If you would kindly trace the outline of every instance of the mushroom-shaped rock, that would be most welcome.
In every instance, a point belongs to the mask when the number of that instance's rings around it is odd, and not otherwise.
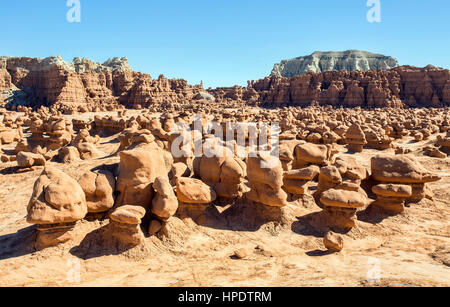
[[[116,209],[110,215],[111,225],[110,223],[110,228],[112,236],[119,242],[125,245],[133,245],[133,246],[141,244],[144,240],[144,236],[140,228],[140,224],[142,219],[145,215],[146,211],[143,207],[139,206],[126,205]]]
[[[284,173],[283,188],[288,192],[295,195],[301,195],[305,194],[310,185],[310,182],[316,178],[320,172],[320,167],[313,165],[306,168],[301,169],[297,170],[292,170]]]
[[[336,166],[325,166],[327,167],[323,167],[320,169],[319,180],[317,190],[317,195],[320,195],[325,191],[336,187],[343,182],[341,174]]]
[[[353,209],[364,207],[367,203],[367,198],[362,194],[357,192],[342,190],[330,189],[323,193],[321,199],[320,199],[323,204],[328,207],[352,208]]]
[[[38,225],[38,234],[36,242],[36,247],[40,249],[56,245],[68,241],[71,237],[69,232],[74,226],[77,221],[83,219],[87,213],[87,208],[85,195],[80,185],[73,179],[64,173],[52,167],[47,166],[42,173],[34,185],[32,195],[27,208],[27,223]]]
[[[403,212],[404,208],[405,200],[412,196],[412,187],[408,185],[388,184],[380,184],[372,188],[373,193],[377,195],[377,200],[371,204],[382,208],[387,211],[391,213],[398,214]]]
[[[415,183],[425,183],[439,181],[440,177],[429,172],[423,168],[420,164],[413,156],[401,155],[390,156],[384,155],[379,155],[371,159],[372,178],[378,181],[392,183],[404,183],[408,184]]]
[[[330,189],[322,194],[320,200],[324,207],[323,213],[327,218],[329,226],[334,226],[347,229],[353,228],[356,224],[356,217],[355,215],[358,208],[361,208],[367,205],[368,200],[366,196],[359,192],[342,190]]]
[[[101,170],[93,172],[88,172],[82,175],[78,182],[82,188],[86,196],[86,201],[89,213],[95,213],[106,212],[114,206],[115,179],[112,173],[106,170]]]
[[[365,135],[360,125],[356,124],[353,124],[347,131],[345,135],[345,140],[348,145],[348,147],[349,151],[356,152],[362,152],[364,147],[367,143]]]

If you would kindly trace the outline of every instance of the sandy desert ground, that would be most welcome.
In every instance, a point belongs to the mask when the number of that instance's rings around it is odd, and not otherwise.
[[[435,194],[434,202],[426,199],[407,208],[403,214],[396,216],[374,216],[365,211],[358,212],[358,225],[344,236],[345,246],[341,253],[328,253],[323,245],[322,238],[326,231],[311,226],[314,215],[321,210],[308,195],[283,209],[283,215],[279,222],[269,222],[258,217],[257,208],[237,202],[233,204],[216,203],[207,210],[207,215],[199,225],[189,218],[181,219],[174,217],[167,226],[169,230],[166,235],[146,238],[145,244],[125,251],[105,248],[96,240],[99,231],[108,221],[80,221],[74,231],[74,240],[59,246],[39,251],[34,250],[35,226],[26,223],[26,208],[35,182],[43,168],[39,166],[30,172],[18,173],[14,162],[0,164],[0,286],[259,286],[263,287],[274,286],[450,286],[450,159],[437,159],[417,154],[419,160],[426,169],[441,176],[441,181],[429,184]],[[119,162],[118,156],[113,156],[119,146],[116,135],[103,139],[97,147],[105,156],[92,160],[81,161],[56,165],[76,180],[86,171],[105,164],[113,166]],[[353,154],[362,165],[370,169],[370,157],[380,152],[368,149],[361,153]],[[437,136],[433,135],[431,140],[416,143],[407,138],[401,139],[401,144],[416,152],[426,143],[432,142]],[[234,251],[244,247],[249,254],[247,258],[240,260],[233,257]],[[379,282],[368,280],[378,268],[381,274]],[[71,277],[80,268],[80,280]],[[12,148],[2,144],[4,152]],[[346,150],[341,145],[342,156]]]

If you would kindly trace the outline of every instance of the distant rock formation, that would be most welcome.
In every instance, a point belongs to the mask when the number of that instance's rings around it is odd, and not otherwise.
[[[388,70],[399,66],[398,61],[394,58],[387,56],[372,53],[364,51],[352,50],[341,52],[321,52],[317,51],[310,55],[287,60],[283,60],[280,64],[275,64],[271,74],[273,76],[290,77],[302,75],[308,72],[312,72],[317,73],[326,71],[341,70],[351,71]]]
[[[229,99],[245,101],[247,104],[267,107],[308,106],[312,104],[354,107],[435,107],[450,106],[450,70],[439,68],[430,65],[424,68],[420,68],[409,66],[402,66],[386,71],[329,71],[318,73],[310,72],[300,76],[288,77],[271,76],[257,81],[249,81],[247,87],[218,88],[209,92],[215,96],[218,102]]]
[[[86,58],[77,57],[71,62],[66,62],[61,56],[53,56],[42,59],[40,58],[12,57],[1,56],[0,59],[0,69],[2,66],[1,62],[5,68],[11,70],[18,69],[32,71],[44,71],[49,70],[54,66],[59,66],[65,68],[63,69],[74,71],[78,73],[89,71],[95,72],[108,71],[113,71],[117,70],[122,71],[132,71],[132,70],[128,63],[128,59],[124,57],[119,57],[111,58],[102,64],[94,62]]]
[[[121,104],[127,107],[140,108],[146,108],[153,104],[164,103],[179,103],[196,97],[203,89],[202,85],[192,86],[188,85],[187,81],[180,79],[168,79],[161,75],[155,80],[149,75],[133,71],[129,65],[127,58],[112,58],[101,64],[85,58],[76,58],[71,62],[66,62],[60,57],[49,57],[44,59],[21,57],[0,57],[0,104],[7,103],[11,106],[18,105],[23,105],[35,107],[43,106],[54,106],[61,111],[69,113],[76,111],[84,112],[88,110],[95,110],[98,106],[102,109],[114,109],[115,105]]]

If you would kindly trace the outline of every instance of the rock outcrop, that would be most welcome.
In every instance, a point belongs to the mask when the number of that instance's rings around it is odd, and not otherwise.
[[[284,60],[279,64],[275,64],[271,76],[291,77],[301,75],[307,72],[312,72],[316,73],[335,70],[357,71],[380,70],[388,70],[399,66],[398,61],[394,58],[387,56],[372,53],[364,51],[352,50],[341,52],[315,52],[308,56],[304,56],[289,60]]]
[[[52,106],[66,113],[93,111],[104,111],[118,109],[120,103],[127,106],[140,107],[146,107],[151,104],[167,102],[178,103],[186,99],[192,99],[197,96],[202,89],[202,86],[189,86],[185,80],[168,79],[161,75],[158,79],[154,80],[148,75],[136,72],[131,69],[126,58],[112,58],[102,64],[96,63],[84,58],[75,58],[73,62],[66,62],[60,57],[51,57],[43,59],[20,57],[0,57],[0,93],[5,90],[20,89],[27,98],[18,100],[10,97],[9,106],[26,104],[33,107],[46,106]]]

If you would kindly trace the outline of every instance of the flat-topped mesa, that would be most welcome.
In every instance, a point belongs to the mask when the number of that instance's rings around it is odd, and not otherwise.
[[[378,182],[402,185],[408,185],[412,187],[412,194],[405,199],[409,202],[416,202],[426,198],[432,198],[432,191],[425,185],[428,183],[439,181],[440,177],[424,169],[414,157],[409,155],[399,155],[393,156],[383,155],[379,155],[372,158],[371,161],[372,179]]]
[[[316,73],[335,70],[357,71],[380,70],[388,70],[399,66],[398,61],[394,58],[387,56],[372,53],[364,51],[354,50],[349,50],[342,52],[323,52],[317,51],[308,56],[300,57],[288,60],[284,60],[279,64],[275,64],[271,74],[273,76],[289,77],[298,76],[308,72],[312,72]]]
[[[255,81],[250,81],[247,88],[240,88],[240,93],[251,92],[251,95],[243,95],[240,99],[252,106],[256,100],[259,106],[270,107],[299,106],[305,107],[314,104],[353,107],[388,107],[392,108],[417,107],[440,107],[450,105],[450,70],[428,66],[424,68],[417,68],[409,66],[401,66],[388,70],[350,71],[335,70],[320,72],[308,72],[300,76],[287,77],[271,76]],[[222,89],[220,95],[225,97],[235,89]],[[215,91],[210,91],[217,99],[219,94]]]

